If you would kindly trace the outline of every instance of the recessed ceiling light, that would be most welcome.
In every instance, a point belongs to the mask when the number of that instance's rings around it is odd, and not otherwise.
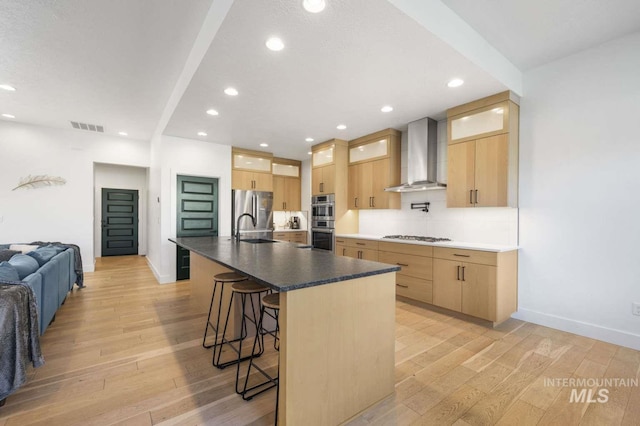
[[[309,137],[304,140],[307,142],[313,142],[314,140],[313,138]]]
[[[0,89],[2,89],[8,91],[16,91],[16,89],[14,87],[7,84],[2,84],[1,86],[0,84]]]
[[[207,136],[207,133],[205,132],[198,132],[197,135],[200,136]]]
[[[122,131],[118,133],[119,135],[124,136],[128,136],[128,133],[123,131]]]
[[[219,115],[218,111],[217,111],[213,109],[210,109],[206,111],[206,113],[213,116],[217,116]]]
[[[224,93],[230,96],[236,96],[238,95],[238,91],[234,88],[233,87],[229,87],[224,90]]]
[[[325,9],[326,3],[325,5],[325,0],[303,0],[303,7],[309,12],[314,13],[318,13]]]
[[[458,87],[464,84],[464,81],[461,79],[456,78],[451,80],[447,83],[447,85],[448,87],[453,88]]]
[[[347,127],[347,126],[343,124],[339,124],[337,127],[337,129],[342,130],[346,129]]]
[[[6,118],[14,119],[15,117],[14,115],[10,114],[3,113],[2,116]]]
[[[270,50],[275,51],[279,51],[283,49],[284,48],[284,44],[282,40],[280,38],[276,37],[271,37],[266,41],[266,45]]]
[[[263,147],[267,147],[270,146],[266,143],[261,143],[260,146]]]
[[[389,112],[393,111],[393,107],[386,105],[388,106],[383,106],[381,109],[381,111],[387,113],[385,112]]]

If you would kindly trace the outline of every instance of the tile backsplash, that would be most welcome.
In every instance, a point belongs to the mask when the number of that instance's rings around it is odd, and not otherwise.
[[[279,230],[288,229],[288,223],[289,219],[293,216],[297,216],[300,221],[300,230],[306,230],[309,228],[308,217],[308,211],[273,211],[273,222],[275,230]]]
[[[518,209],[512,208],[446,208],[446,189],[401,194],[402,202],[400,210],[359,210],[359,233],[370,235],[381,235],[401,234],[450,238],[455,241],[478,243],[506,245],[518,245]],[[411,203],[420,203],[429,201],[429,213],[411,209]]]

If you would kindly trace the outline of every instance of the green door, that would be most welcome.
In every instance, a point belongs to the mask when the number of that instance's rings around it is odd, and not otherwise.
[[[102,188],[102,214],[101,219],[102,231],[101,256],[127,255],[138,255],[138,190],[132,190],[114,189]]]
[[[176,231],[177,237],[208,236],[218,236],[218,179],[177,175],[177,218]],[[177,280],[189,279],[189,251],[177,246],[176,258],[177,272]]]

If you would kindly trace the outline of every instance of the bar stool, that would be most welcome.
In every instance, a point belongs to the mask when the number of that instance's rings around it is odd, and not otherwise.
[[[214,276],[214,286],[209,311],[203,339],[202,346],[207,349],[212,347],[218,344],[218,333],[220,322],[220,316],[222,307],[222,303],[224,291],[224,284],[244,281],[248,280],[248,277],[234,272],[225,272],[223,273],[219,273]],[[219,286],[220,288],[220,300],[219,300],[217,316],[215,327],[211,322],[211,317],[214,300]],[[215,333],[215,339],[213,344],[207,345],[206,341],[209,328],[212,328]]]
[[[248,401],[259,394],[276,386],[276,397],[275,424],[277,424],[278,413],[279,373],[279,357],[278,360],[278,371],[277,376],[273,377],[260,367],[254,363],[254,357],[251,357],[242,390],[238,390],[238,380],[236,380],[236,391],[241,394],[243,399]],[[252,353],[256,353],[256,346],[262,345],[262,352],[264,345],[264,334],[271,334],[274,338],[274,348],[279,351],[279,324],[278,320],[280,307],[279,302],[279,293],[273,293],[262,296],[261,303],[261,308],[258,326],[259,331],[256,335],[253,346]],[[253,367],[257,370],[267,379],[265,381],[254,386],[248,387],[249,376]],[[263,328],[265,314],[276,320],[276,329],[272,331]],[[238,364],[236,377],[239,378],[239,373],[240,365]],[[266,308],[272,310],[273,314],[266,312]],[[255,392],[251,392],[259,388],[263,388]]]
[[[252,354],[242,357],[242,351],[243,342],[246,338],[248,333],[247,328],[247,321],[253,323],[256,328],[256,335],[259,335],[258,330],[258,320],[256,317],[256,311],[253,299],[253,295],[269,292],[269,288],[251,280],[233,283],[231,286],[232,293],[223,331],[220,343],[214,346],[212,364],[220,369],[222,369],[230,365],[239,363],[254,356],[260,356],[264,349],[261,341],[259,345],[259,351],[254,355]],[[241,300],[241,318],[240,337],[229,340],[226,337],[230,314],[236,295],[239,295]],[[238,354],[237,359],[224,362],[220,359],[224,345],[227,345]],[[250,315],[246,311],[246,307],[247,295],[251,302],[251,310]],[[237,348],[232,344],[238,342]]]

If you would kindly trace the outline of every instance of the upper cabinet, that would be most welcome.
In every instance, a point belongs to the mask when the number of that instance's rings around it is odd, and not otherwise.
[[[447,207],[517,207],[519,119],[519,108],[516,96],[509,91],[450,109],[447,113],[448,119],[448,166]]]
[[[273,158],[272,168],[273,180],[273,210],[296,211],[301,210],[301,183],[300,176],[301,162],[296,160],[292,160],[280,158]]]
[[[387,129],[353,140],[349,142],[349,170],[348,205],[350,209],[400,209],[400,194],[384,191],[386,187],[400,185],[400,146],[401,132],[393,129]]]
[[[233,148],[232,151],[232,189],[245,190],[268,191],[273,191],[272,164],[273,154],[264,152]]]
[[[331,194],[336,192],[336,182],[346,185],[346,170],[342,171],[342,167],[346,166],[347,156],[347,142],[342,140],[335,139],[316,145],[312,149],[312,195]]]

